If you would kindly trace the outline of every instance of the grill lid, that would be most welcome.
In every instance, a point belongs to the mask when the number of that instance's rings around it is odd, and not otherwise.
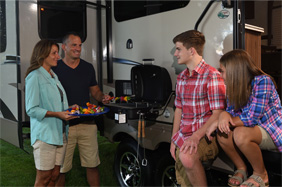
[[[134,66],[131,70],[131,75],[132,91],[135,96],[135,100],[138,101],[144,101],[152,103],[166,104],[165,103],[169,97],[172,91],[172,85],[170,76],[168,72],[165,68],[159,66],[153,65],[136,65],[138,66]]]

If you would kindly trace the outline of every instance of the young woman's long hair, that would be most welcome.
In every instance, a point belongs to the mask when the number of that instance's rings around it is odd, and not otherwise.
[[[226,86],[226,93],[229,101],[231,105],[233,105],[236,110],[246,105],[249,99],[251,92],[252,88],[251,87],[251,83],[255,76],[261,75],[265,75],[269,76],[272,80],[275,85],[275,82],[273,78],[261,70],[254,62],[250,55],[245,51],[240,49],[236,49],[229,52],[223,55],[220,60],[220,64],[226,68],[226,78],[225,82]]]
[[[44,40],[40,40],[35,46],[32,53],[30,61],[30,65],[28,69],[27,68],[26,76],[31,72],[36,69],[37,69],[43,65],[43,61],[49,56],[51,49],[53,45],[57,46],[59,50],[59,45],[53,41],[52,40],[42,39]]]

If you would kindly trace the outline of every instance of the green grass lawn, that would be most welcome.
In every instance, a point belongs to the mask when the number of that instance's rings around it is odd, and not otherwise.
[[[33,158],[32,149],[30,145],[30,140],[24,140],[24,150],[14,146],[0,139],[0,178],[0,186],[33,186],[35,181],[36,171]],[[113,164],[115,151],[118,144],[116,143],[111,143],[105,138],[98,135],[99,151],[101,163],[99,166],[100,176],[100,182],[101,186],[118,186],[113,172]],[[66,186],[88,186],[86,178],[86,173],[85,168],[80,167],[80,162],[78,149],[76,149],[74,156],[73,167],[71,171],[67,174],[66,179]]]

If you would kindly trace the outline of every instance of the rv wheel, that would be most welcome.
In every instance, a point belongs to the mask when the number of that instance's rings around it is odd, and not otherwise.
[[[165,154],[161,156],[161,158],[157,160],[156,170],[155,181],[156,186],[163,186],[161,187],[168,186],[175,187],[179,186],[177,184],[175,172],[175,162],[174,160],[169,153],[165,153]]]
[[[143,186],[150,185],[149,183],[151,182],[150,178],[152,169],[151,168],[151,164],[149,158],[145,158],[147,160],[147,164],[145,167],[144,153],[143,149],[141,146],[137,152],[137,146],[138,146],[136,141],[129,139],[126,140],[122,141],[117,148],[114,164],[114,171],[120,185],[121,186]]]

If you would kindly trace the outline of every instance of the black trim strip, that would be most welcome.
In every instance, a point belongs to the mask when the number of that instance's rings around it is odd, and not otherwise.
[[[19,0],[17,0],[16,3],[16,24],[17,42],[17,54],[16,61],[18,62],[17,65],[17,94],[18,104],[17,102],[18,108],[18,132],[19,144],[21,149],[24,149],[23,145],[23,141],[22,124],[22,93],[20,88],[19,90],[19,86],[21,82],[21,71],[20,54],[20,38],[19,13]]]
[[[96,19],[97,23],[96,26],[97,24],[97,66],[98,72],[97,70],[98,76],[98,85],[101,90],[102,92],[103,90],[103,78],[102,74],[103,70],[102,64],[103,62],[103,58],[102,41],[102,15],[101,6],[98,5],[101,5],[101,1],[97,1],[97,5],[98,4],[96,13],[97,17]]]
[[[93,5],[99,8],[107,8],[107,6],[101,4],[101,1],[97,1],[97,3],[87,1],[84,3],[91,5]]]
[[[14,64],[19,65],[20,63],[20,61],[14,60],[8,60],[6,61],[2,64],[0,65],[7,64]]]
[[[11,111],[7,106],[1,98],[0,101],[1,111],[4,118],[12,121],[17,121],[17,120]]]
[[[238,10],[237,12],[238,7],[237,0],[234,4],[233,11],[233,49],[237,49],[237,40],[238,34],[237,36],[238,31],[237,27],[238,27],[237,23],[238,19],[237,21]]]
[[[210,0],[210,1],[200,16],[197,21],[194,28],[196,30],[198,30],[198,27],[200,23],[204,17],[211,6],[215,1],[216,0]]]
[[[111,1],[106,1],[106,7],[107,5],[106,14],[106,32],[107,50],[107,77],[108,83],[113,83],[113,49],[112,29],[112,14]]]
[[[245,49],[245,5],[244,1],[240,0],[236,0],[234,3],[233,16],[233,49]],[[238,10],[240,10],[241,15],[240,19],[240,23],[238,23]]]
[[[125,59],[117,58],[113,58],[114,63],[117,63],[131,65],[140,65],[143,64],[138,62]]]

